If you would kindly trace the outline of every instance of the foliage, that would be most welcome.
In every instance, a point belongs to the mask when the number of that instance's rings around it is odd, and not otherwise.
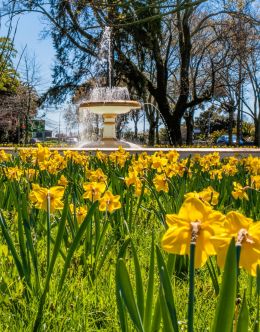
[[[224,115],[223,114],[221,109],[217,109],[213,106],[210,107],[204,111],[202,111],[196,119],[195,122],[196,127],[198,127],[201,131],[201,132],[206,134],[209,135],[213,132],[216,131],[220,131],[225,130],[223,131],[227,132],[228,126],[228,118]]]
[[[90,85],[97,74],[97,64],[99,57],[99,46],[102,30],[106,26],[112,27],[113,37],[113,64],[115,74],[113,80],[114,85],[127,84],[131,89],[132,93],[145,101],[152,97],[166,127],[171,143],[177,145],[182,143],[182,137],[180,128],[182,116],[193,108],[203,104],[224,93],[222,88],[226,85],[226,69],[233,65],[234,59],[237,55],[235,47],[237,43],[233,42],[237,36],[234,26],[239,26],[229,23],[233,20],[237,23],[247,21],[254,26],[251,1],[242,7],[216,1],[210,2],[201,0],[169,1],[117,1],[113,3],[95,3],[83,1],[59,1],[53,2],[49,5],[38,1],[25,1],[20,2],[12,1],[6,1],[6,7],[18,14],[28,11],[36,11],[46,17],[50,23],[52,36],[57,57],[54,69],[54,84],[48,93],[51,101],[61,101],[67,93],[73,94],[79,87]],[[153,131],[150,131],[150,144],[153,140]],[[233,82],[231,78],[227,84],[230,88]],[[151,116],[151,126],[155,125]]]
[[[230,324],[237,324],[238,328],[252,328],[259,319],[259,250],[259,246],[260,162],[258,157],[238,158],[234,156],[221,160],[217,153],[181,159],[176,151],[158,152],[150,156],[144,153],[132,156],[127,152],[120,149],[108,155],[98,151],[94,156],[68,150],[63,155],[39,145],[37,149],[21,149],[13,155],[0,151],[1,168],[0,177],[2,192],[0,199],[0,269],[1,273],[0,286],[0,326],[2,330],[38,330],[42,328],[58,330],[126,330],[152,331],[157,330],[176,331],[184,329],[202,331],[212,326],[212,331],[230,331]],[[190,237],[184,234],[193,230],[187,226],[190,220],[197,231],[202,227],[197,239],[189,249]],[[228,253],[223,275],[217,266],[216,253],[224,258],[222,248]],[[238,219],[244,226],[237,235],[234,227],[227,228],[233,217]],[[247,293],[242,303],[235,301],[245,289]],[[236,246],[233,241],[227,251],[231,233],[236,237]],[[165,246],[165,234],[167,234],[167,251],[174,252],[169,254],[161,251]],[[213,251],[210,241],[222,243]],[[196,263],[202,249],[203,255],[203,264]],[[223,318],[223,308],[231,313]],[[217,231],[223,228],[229,235]],[[251,259],[245,261],[246,254]],[[177,220],[181,227],[176,227]]]
[[[14,48],[13,43],[9,38],[1,37],[0,38],[0,94],[7,93],[11,93],[15,92],[19,84],[19,79],[18,74],[13,65],[13,59],[17,53],[15,49]]]

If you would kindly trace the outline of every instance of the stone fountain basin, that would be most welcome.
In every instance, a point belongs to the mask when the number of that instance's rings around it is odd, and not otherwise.
[[[142,108],[140,103],[136,101],[126,100],[117,100],[115,101],[91,101],[85,102],[80,105],[80,109],[85,109],[95,114],[104,114],[102,115],[109,114],[124,114],[129,112],[134,109],[138,109]]]

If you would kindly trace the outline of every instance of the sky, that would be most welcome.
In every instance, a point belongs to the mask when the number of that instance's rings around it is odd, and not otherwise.
[[[40,94],[45,92],[51,85],[52,81],[52,69],[55,59],[55,52],[50,35],[44,38],[42,36],[43,29],[47,27],[46,26],[41,16],[35,13],[26,13],[19,17],[18,26],[14,41],[15,47],[18,52],[18,55],[16,61],[18,61],[20,56],[23,52],[23,51],[26,46],[26,51],[31,58],[35,53],[36,62],[39,66],[39,70],[40,82],[38,87],[37,85],[37,90]],[[63,117],[65,105],[58,106],[58,110],[54,107],[46,108],[39,111],[37,117],[41,118],[45,113],[46,129],[53,130],[54,135],[60,132],[67,134],[66,125]],[[0,36],[7,29],[2,23]],[[18,72],[22,70],[22,61],[18,68]],[[140,125],[143,129],[143,121]]]
[[[55,52],[50,35],[44,38],[42,36],[43,29],[45,26],[43,20],[38,14],[32,13],[26,13],[19,17],[17,30],[15,36],[14,43],[15,47],[18,52],[15,62],[18,62],[24,49],[30,58],[31,57],[35,56],[37,67],[39,67],[39,83],[37,86],[37,90],[40,94],[46,91],[51,84],[52,80],[52,69],[55,59]],[[37,117],[41,117],[45,112],[46,129],[50,129],[57,133],[59,129],[59,123],[61,132],[65,132],[66,128],[63,118],[63,106],[58,109],[52,108],[40,110]],[[0,35],[5,35],[7,31],[8,22],[3,22],[0,31]],[[23,60],[21,60],[17,72],[22,71],[23,64]]]

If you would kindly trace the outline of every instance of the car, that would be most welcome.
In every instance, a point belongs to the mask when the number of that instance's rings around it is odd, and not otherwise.
[[[70,144],[71,145],[75,145],[79,143],[77,137],[70,137],[66,139],[66,143]]]
[[[34,144],[41,143],[41,140],[37,138],[31,138],[30,140],[30,144]]]
[[[219,145],[228,145],[229,143],[229,136],[227,135],[222,135],[216,140],[216,144]],[[249,142],[241,138],[239,141],[239,145],[242,146],[253,146],[254,144],[254,142]],[[233,145],[237,145],[237,137],[236,135],[232,135],[232,143]]]

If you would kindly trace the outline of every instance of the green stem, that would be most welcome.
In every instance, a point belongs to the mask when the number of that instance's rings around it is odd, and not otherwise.
[[[194,303],[194,277],[195,269],[194,271],[195,259],[195,251],[196,245],[195,243],[191,243],[190,246],[190,251],[189,270],[189,290],[188,309],[188,332],[193,332],[193,321]]]
[[[48,191],[47,198],[47,270],[48,272],[50,261],[50,250],[51,234],[50,216],[50,195]]]

